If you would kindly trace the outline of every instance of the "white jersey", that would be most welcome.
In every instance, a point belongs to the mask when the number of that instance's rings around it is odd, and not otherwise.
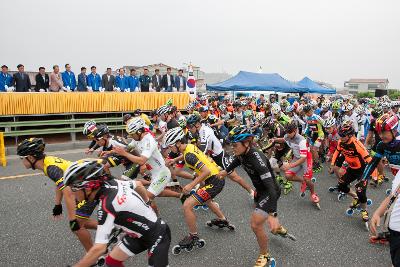
[[[395,205],[394,206],[390,216],[389,227],[392,230],[400,232],[400,197],[396,199],[396,201],[391,205]],[[392,192],[395,192],[400,183],[400,171],[398,171],[392,183],[392,189],[391,187]]]
[[[223,152],[223,148],[221,143],[215,135],[213,130],[208,126],[203,124],[200,129],[199,132],[200,148],[203,152],[211,154],[212,156],[216,156],[222,153]]]
[[[293,157],[297,159],[304,157],[307,157],[308,148],[307,147],[306,139],[301,135],[297,133],[294,137],[293,139],[288,138],[287,133],[284,137],[284,139],[285,141],[292,150],[293,154]]]

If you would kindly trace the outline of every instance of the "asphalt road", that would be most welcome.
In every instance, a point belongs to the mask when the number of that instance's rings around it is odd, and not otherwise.
[[[352,199],[348,198],[341,202],[336,201],[336,194],[327,192],[328,187],[335,184],[335,178],[327,174],[325,167],[323,172],[317,175],[316,189],[321,198],[321,211],[317,210],[310,202],[308,194],[306,198],[299,197],[299,185],[296,184],[294,190],[287,195],[282,195],[278,204],[279,219],[297,238],[297,242],[270,235],[270,252],[277,261],[277,266],[391,266],[388,246],[373,245],[368,242],[368,233],[359,215],[348,217],[344,213]],[[38,171],[26,170],[18,160],[11,160],[7,168],[0,168],[0,233],[1,237],[0,256],[0,266],[65,266],[73,263],[80,259],[84,252],[79,243],[69,230],[66,221],[53,221],[51,217],[54,195],[54,184],[43,175],[30,175],[18,178],[3,178],[9,176],[38,173]],[[249,225],[249,220],[252,209],[251,201],[245,190],[231,181],[227,181],[225,188],[216,199],[229,220],[237,227],[234,233],[226,230],[214,230],[206,227],[205,222],[213,218],[212,212],[200,210],[196,212],[198,221],[199,233],[207,242],[205,247],[188,253],[184,252],[177,256],[170,254],[170,266],[220,266],[252,266],[258,254],[258,248],[255,237]],[[170,226],[172,233],[171,248],[188,232],[183,220],[180,201],[174,199],[161,198],[158,202],[162,217]],[[385,191],[389,186],[388,182],[378,189],[368,189],[368,195],[374,202],[370,209],[370,215],[385,196]],[[125,266],[147,266],[146,254],[128,260]],[[60,152],[58,155],[71,161],[85,157],[83,153]],[[242,169],[238,172],[250,182]]]

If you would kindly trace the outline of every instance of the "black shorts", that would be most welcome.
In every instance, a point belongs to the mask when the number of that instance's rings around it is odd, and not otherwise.
[[[342,167],[344,160],[345,162],[345,157],[341,154],[336,158],[335,165],[335,166],[340,167]]]
[[[344,184],[348,185],[352,183],[353,181],[361,179],[364,171],[365,166],[362,167],[357,169],[347,168],[346,173],[342,176],[341,180],[342,180]]]
[[[98,203],[98,201],[89,202],[85,200],[76,203],[75,217],[81,219],[89,219],[91,216]]]
[[[254,199],[256,205],[255,210],[256,211],[263,213],[267,215],[268,215],[268,211],[272,210],[271,209],[270,203],[272,203],[269,200],[270,196],[269,196],[268,192],[264,191],[257,191],[256,196]],[[277,196],[278,194],[278,198],[277,201],[279,199],[281,192],[281,190],[278,190]]]
[[[390,234],[389,241],[391,258],[393,266],[397,267],[400,266],[400,232],[394,231],[390,229],[389,230]]]
[[[220,179],[215,176],[211,176],[211,177],[205,180],[205,185],[197,190],[192,196],[193,197],[201,204],[202,204],[206,202],[211,199],[215,198],[222,190],[224,186],[225,182],[225,180],[224,179]]]
[[[169,262],[168,256],[171,239],[171,233],[168,224],[161,224],[159,230],[155,232],[152,232],[151,237],[146,239],[142,238],[136,238],[126,235],[122,240],[120,247],[125,253],[129,256],[137,255],[146,250],[148,251],[148,265],[156,267],[164,267],[168,266]]]
[[[290,151],[291,150],[289,146],[285,143],[284,144],[283,149],[276,149],[275,147],[274,154],[274,158],[278,161],[278,165],[281,166],[283,164],[283,160]]]

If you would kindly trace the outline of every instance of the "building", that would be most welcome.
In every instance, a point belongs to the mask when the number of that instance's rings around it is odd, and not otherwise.
[[[355,94],[364,92],[368,92],[375,93],[375,90],[387,90],[388,88],[389,80],[387,79],[349,79],[351,80],[344,82],[344,87],[348,90],[350,94]]]

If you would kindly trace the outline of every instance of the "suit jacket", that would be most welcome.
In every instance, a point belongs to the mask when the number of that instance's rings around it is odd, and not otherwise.
[[[29,77],[28,74],[24,73],[22,74],[18,72],[13,75],[14,85],[16,92],[29,92],[29,91],[31,88],[31,82]]]
[[[152,77],[152,87],[158,92],[159,92],[162,86],[161,87],[162,81],[162,77],[163,76],[159,75],[154,74]],[[158,83],[157,80],[157,75],[158,77]]]
[[[87,75],[85,74],[80,73],[78,76],[78,80],[77,91],[87,91]]]
[[[39,92],[40,89],[45,89],[45,90],[49,89],[49,75],[47,74],[45,74],[45,78],[43,80],[43,76],[39,73],[35,76],[36,85],[35,86],[35,91],[38,92]]]
[[[178,91],[181,90],[183,89],[181,89],[180,88],[181,84],[180,83],[180,76],[178,75],[176,76],[175,77],[175,85]],[[182,80],[183,84],[182,84],[184,92],[185,90],[186,92],[186,77],[182,76]]]
[[[164,74],[162,78],[162,86],[163,88],[167,88],[168,85],[167,74]],[[170,77],[171,83],[171,87],[175,87],[175,84],[174,77],[171,73]]]
[[[106,91],[113,91],[114,89],[115,80],[115,76],[114,75],[110,75],[110,79],[108,80],[107,74],[103,74],[105,75],[102,75],[102,86],[105,90]]]
[[[50,84],[49,91],[55,92],[59,92],[62,88],[63,87],[63,83],[62,79],[61,74],[60,72],[56,74],[53,71],[50,75]]]

